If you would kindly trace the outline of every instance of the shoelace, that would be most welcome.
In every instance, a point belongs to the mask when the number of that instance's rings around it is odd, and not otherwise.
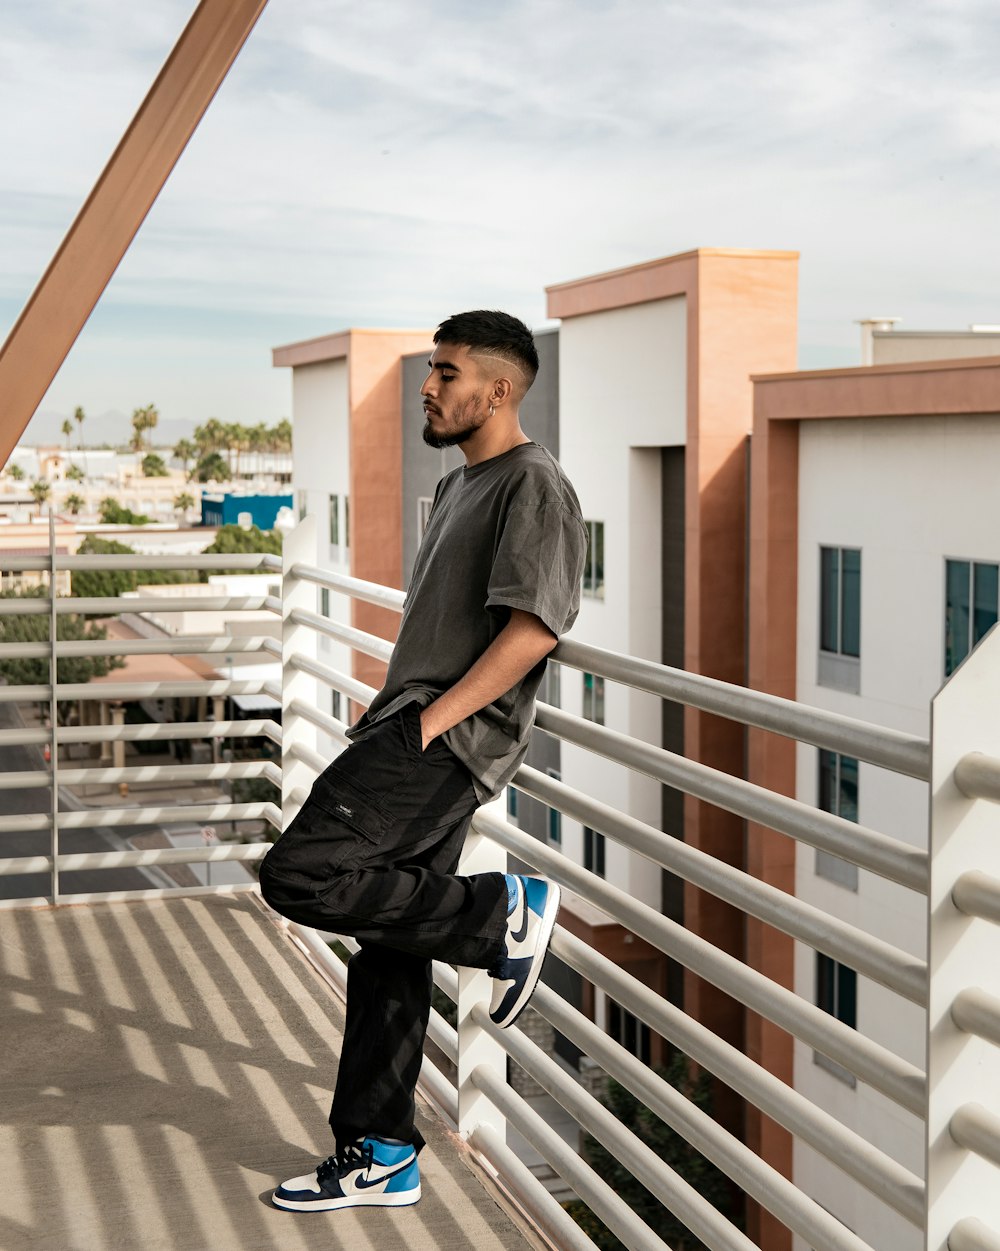
[[[357,1169],[370,1170],[373,1160],[373,1148],[371,1144],[363,1146],[358,1143],[349,1143],[335,1154],[329,1157],[317,1167],[317,1178],[321,1183],[330,1178],[339,1178]]]

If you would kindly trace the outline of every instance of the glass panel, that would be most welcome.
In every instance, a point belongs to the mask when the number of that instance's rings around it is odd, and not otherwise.
[[[593,547],[593,593],[598,597],[603,598],[604,592],[604,576],[603,572],[604,550],[604,522],[594,522],[593,527],[594,532]]]
[[[332,546],[339,546],[339,495],[329,495],[329,541]]]
[[[593,677],[594,686],[593,697],[593,712],[592,719],[598,724],[605,725],[605,682],[604,677]]]
[[[507,787],[507,812],[509,817],[516,819],[518,814],[518,793],[514,787]]]
[[[945,675],[950,675],[967,655],[970,647],[970,597],[971,566],[968,561],[947,560],[946,565],[945,659]]]
[[[818,806],[821,810],[828,812],[835,812],[834,808],[836,789],[836,753],[821,749],[819,753]]]
[[[998,620],[998,565],[977,562],[974,567],[973,620],[972,645],[976,645]]]
[[[836,963],[829,957],[822,953],[816,952],[816,1005],[827,1013],[834,1014],[835,1002],[834,969]]]
[[[582,676],[583,680],[583,705],[582,709],[583,717],[589,720],[594,720],[594,700],[595,680],[594,675],[584,672]]]
[[[561,814],[558,810],[549,808],[549,812],[548,833],[550,841],[557,844],[561,844]]]
[[[841,964],[837,966],[837,994],[836,1015],[840,1021],[852,1028],[856,1028],[857,975],[854,970]]]
[[[841,583],[841,638],[840,653],[857,658],[860,654],[860,605],[861,551],[856,549],[843,549],[841,553],[842,566]]]
[[[820,548],[821,560],[820,591],[821,597],[820,620],[820,648],[825,651],[836,652],[840,651],[838,626],[839,618],[839,549],[829,548]]]
[[[330,592],[328,588],[320,588],[320,613],[325,617],[330,617]]]
[[[584,568],[582,589],[584,594],[593,594],[593,572],[594,522],[586,521],[588,541],[588,548]]]
[[[345,495],[344,500],[344,536],[343,540],[345,548],[350,546],[349,527],[350,520],[349,497]]]
[[[844,819],[857,822],[858,818],[858,761],[854,758],[840,756],[839,784],[836,813]]]

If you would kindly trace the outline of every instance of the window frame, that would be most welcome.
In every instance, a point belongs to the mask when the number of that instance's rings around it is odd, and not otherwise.
[[[588,537],[587,551],[582,584],[582,595],[588,598],[603,600],[605,596],[604,562],[605,544],[605,522],[585,519],[584,524],[587,529]]]
[[[989,631],[1000,619],[1000,562],[962,558],[945,557],[944,578],[944,621],[943,656],[944,678],[950,677],[975,649]],[[958,570],[964,566],[966,577],[966,590],[964,640],[965,651],[960,655],[952,654],[951,629],[951,614],[953,610],[951,598],[951,573]],[[983,607],[978,603],[980,579],[987,575],[994,584],[992,598],[994,602],[991,622],[982,628],[978,618]]]

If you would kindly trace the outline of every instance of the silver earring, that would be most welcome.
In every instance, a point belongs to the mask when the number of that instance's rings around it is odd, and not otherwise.
[[[491,403],[489,406],[489,414],[491,418],[495,416],[495,412],[494,405]]]

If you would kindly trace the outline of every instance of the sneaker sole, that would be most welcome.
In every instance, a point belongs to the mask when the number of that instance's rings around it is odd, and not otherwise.
[[[527,978],[520,994],[512,1006],[506,1018],[493,1022],[501,1029],[509,1027],[514,1024],[527,1005],[540,977],[548,951],[561,899],[561,890],[559,886],[550,883],[548,895],[540,924],[540,933],[538,946]]]
[[[365,1206],[378,1207],[399,1207],[412,1205],[419,1201],[421,1194],[420,1187],[414,1189],[387,1194],[383,1193],[367,1195],[363,1193],[336,1198],[313,1201],[302,1201],[286,1200],[272,1194],[272,1202],[275,1206],[285,1210],[300,1211],[329,1211],[349,1207]]]

